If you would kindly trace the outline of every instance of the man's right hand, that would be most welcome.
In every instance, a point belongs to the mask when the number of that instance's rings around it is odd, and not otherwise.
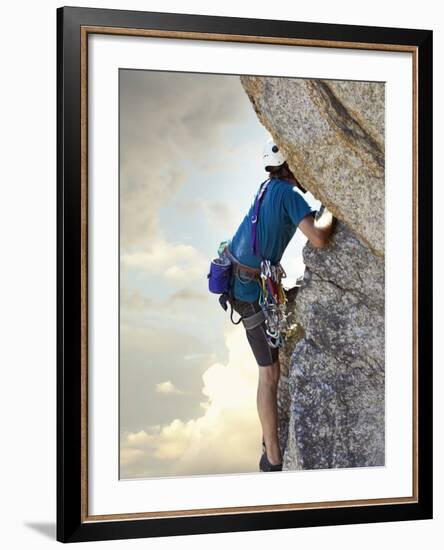
[[[299,224],[299,228],[309,240],[313,247],[318,248],[324,248],[328,243],[333,230],[334,226],[336,220],[330,212],[324,207],[324,210],[319,218],[316,221],[312,215],[305,216]]]

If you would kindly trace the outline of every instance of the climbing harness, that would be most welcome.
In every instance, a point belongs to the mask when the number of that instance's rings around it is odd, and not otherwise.
[[[243,264],[234,257],[229,248],[229,242],[225,241],[220,244],[218,251],[219,258],[213,259],[208,276],[209,282],[209,288],[211,292],[220,294],[219,301],[225,312],[230,302],[231,310],[230,318],[234,325],[242,322],[246,330],[252,330],[265,321],[265,332],[268,344],[274,348],[280,347],[283,341],[282,334],[287,328],[287,317],[286,306],[288,299],[281,280],[287,276],[280,263],[273,264],[270,260],[264,259],[261,254],[258,233],[258,227],[260,208],[263,199],[272,178],[268,178],[261,184],[254,203],[251,218],[251,250],[254,256],[258,256],[262,259],[260,268],[254,268]],[[233,321],[233,307],[231,301],[233,297],[232,284],[234,277],[256,281],[259,286],[259,303],[261,310],[247,317],[240,317],[238,321]],[[293,292],[293,299],[297,293]]]

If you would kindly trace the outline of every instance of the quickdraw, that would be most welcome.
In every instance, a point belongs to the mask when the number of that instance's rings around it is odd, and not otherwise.
[[[283,342],[282,332],[287,329],[287,314],[286,310],[287,298],[282,283],[282,279],[286,277],[286,273],[280,263],[273,264],[268,260],[261,261],[260,288],[259,304],[264,314],[265,320],[267,341],[271,347],[276,348],[280,347]]]

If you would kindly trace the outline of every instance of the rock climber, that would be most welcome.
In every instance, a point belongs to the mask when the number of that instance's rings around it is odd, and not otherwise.
[[[228,243],[227,251],[233,265],[232,291],[229,300],[233,308],[244,320],[247,338],[259,368],[257,396],[257,409],[263,432],[262,453],[259,464],[260,471],[281,471],[283,462],[278,437],[277,391],[280,374],[279,347],[270,345],[270,340],[267,336],[265,320],[261,316],[261,263],[263,259],[269,260],[271,266],[278,265],[289,242],[299,227],[314,248],[327,247],[334,223],[334,217],[325,208],[321,216],[316,216],[317,212],[311,208],[303,196],[306,191],[289,168],[285,158],[273,139],[268,139],[263,149],[263,165],[268,177],[259,189],[252,205],[232,238]],[[256,316],[262,322],[253,324],[248,328],[246,322]]]

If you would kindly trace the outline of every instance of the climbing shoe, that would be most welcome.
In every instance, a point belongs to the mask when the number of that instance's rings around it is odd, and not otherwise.
[[[278,464],[271,464],[268,459],[267,456],[266,452],[264,452],[261,457],[259,464],[260,471],[263,472],[282,471],[282,467],[283,465],[282,463]]]

